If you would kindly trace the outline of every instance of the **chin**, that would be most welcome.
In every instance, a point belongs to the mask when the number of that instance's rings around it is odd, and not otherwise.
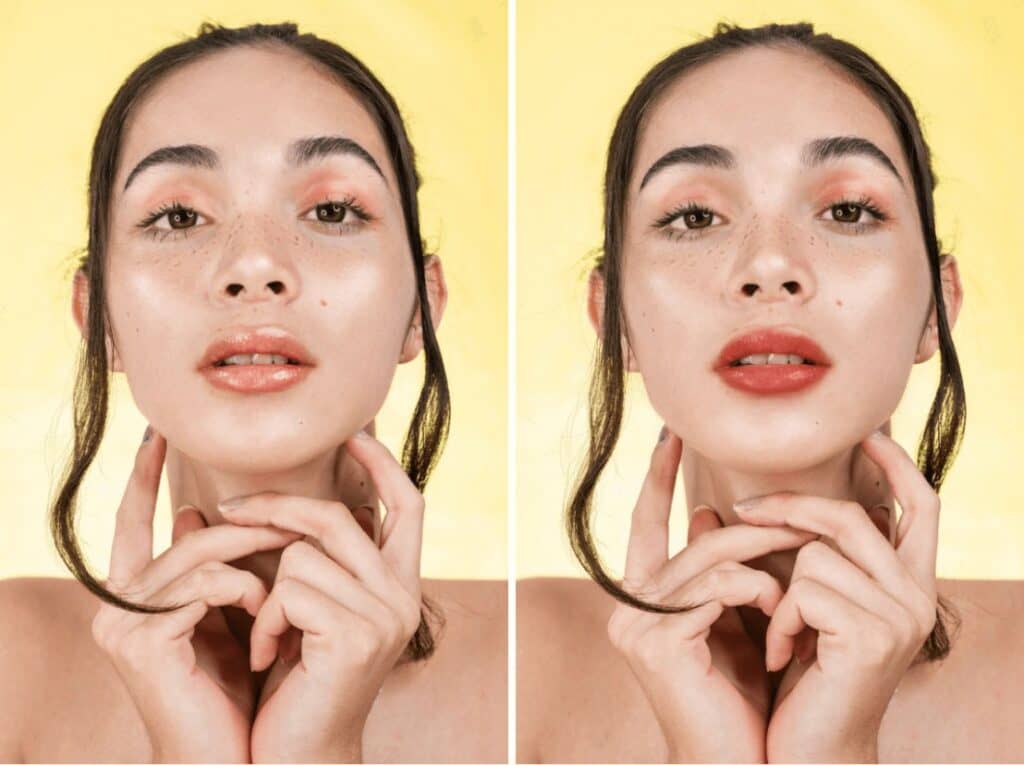
[[[760,423],[752,427],[749,421],[731,423],[718,421],[714,431],[696,435],[688,440],[684,437],[684,441],[706,459],[727,469],[749,474],[784,474],[805,471],[839,456],[858,442],[861,437],[850,422],[834,423],[812,418],[804,422],[789,422],[784,426],[772,427],[770,423]],[[866,426],[863,433],[869,432],[871,428]]]

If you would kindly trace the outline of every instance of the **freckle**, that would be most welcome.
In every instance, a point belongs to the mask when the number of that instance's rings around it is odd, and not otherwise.
[[[841,307],[843,306],[843,302],[842,299],[836,299],[836,302],[837,306]]]
[[[322,307],[326,307],[327,306],[327,302],[323,299],[320,299],[320,304]]]

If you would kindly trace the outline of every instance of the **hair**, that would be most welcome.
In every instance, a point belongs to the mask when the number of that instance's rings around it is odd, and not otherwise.
[[[160,50],[135,68],[116,93],[102,117],[93,145],[88,190],[88,244],[78,266],[89,279],[89,304],[86,336],[77,363],[73,397],[74,445],[49,515],[51,533],[60,557],[78,581],[104,601],[124,609],[142,613],[162,613],[182,606],[158,607],[130,602],[109,591],[88,569],[75,531],[76,497],[85,474],[95,457],[105,430],[109,396],[109,371],[105,340],[110,322],[105,297],[105,260],[109,231],[109,211],[125,126],[139,102],[169,74],[189,64],[228,49],[249,46],[293,51],[316,63],[354,93],[373,118],[382,135],[397,178],[418,293],[425,361],[424,379],[402,450],[402,463],[413,484],[422,492],[443,448],[450,420],[450,397],[445,370],[430,315],[425,280],[425,246],[420,233],[417,194],[421,180],[416,168],[414,152],[394,97],[362,62],[337,44],[308,33],[299,34],[296,23],[254,24],[237,29],[203,22],[195,36]],[[420,624],[405,649],[404,659],[417,660],[431,656],[435,641],[426,618],[427,612],[444,624],[439,609],[424,597]]]
[[[676,607],[647,602],[622,589],[607,573],[596,550],[592,530],[592,500],[595,487],[612,454],[621,429],[624,401],[625,371],[620,335],[624,330],[620,279],[627,196],[637,145],[647,118],[669,85],[703,65],[735,51],[759,47],[779,48],[811,52],[831,63],[863,87],[887,117],[897,135],[911,171],[929,267],[936,311],[941,363],[939,382],[917,450],[917,465],[933,489],[938,492],[962,442],[966,418],[966,402],[963,381],[944,306],[940,275],[941,246],[935,231],[933,193],[936,183],[928,148],[911,100],[879,63],[855,45],[823,33],[815,33],[811,23],[771,24],[749,29],[720,22],[712,35],[675,51],[653,66],[633,91],[619,115],[609,144],[604,187],[604,246],[596,266],[604,281],[603,331],[599,339],[589,393],[589,447],[566,508],[565,523],[573,552],[591,578],[615,599],[646,611],[664,613],[685,612],[696,606]],[[953,605],[939,596],[934,627],[921,649],[925,660],[932,661],[948,656],[951,642],[942,613],[961,623]]]

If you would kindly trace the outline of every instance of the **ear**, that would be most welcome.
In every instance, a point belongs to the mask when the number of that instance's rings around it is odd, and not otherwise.
[[[599,338],[604,338],[603,327],[605,305],[605,283],[604,274],[597,268],[593,268],[590,273],[588,284],[587,312],[592,327]],[[624,335],[620,337],[623,361],[626,371],[634,372],[638,370],[635,358],[627,339]]]
[[[88,338],[89,293],[90,285],[89,279],[80,267],[74,274],[72,289],[72,316],[84,340]],[[106,339],[106,351],[109,364],[112,372],[124,372],[123,367],[116,349],[107,334]]]
[[[952,331],[959,314],[963,298],[962,287],[957,263],[954,255],[948,254],[940,257],[940,276],[943,297],[948,325]],[[928,320],[921,337],[915,359],[915,363],[926,361],[932,357],[938,349],[939,345],[937,323],[937,313],[934,298],[931,302],[931,309]]]
[[[425,280],[427,297],[432,326],[436,331],[439,326],[447,301],[447,288],[440,260],[437,255],[428,255],[424,261]],[[399,363],[404,363],[415,359],[423,348],[423,342],[420,305],[418,300],[416,310],[411,322],[400,354]]]

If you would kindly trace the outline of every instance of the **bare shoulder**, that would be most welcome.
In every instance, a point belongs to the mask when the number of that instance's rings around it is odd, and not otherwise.
[[[940,609],[950,640],[950,650],[944,659],[912,667],[889,706],[879,735],[880,752],[885,761],[1019,761],[1024,751],[1024,732],[1019,723],[1024,700],[1024,580],[967,580],[939,579],[936,586],[947,607]],[[948,724],[936,727],[933,722],[939,718]]]
[[[522,762],[635,761],[656,761],[662,737],[645,696],[624,660],[607,638],[607,624],[617,602],[592,580],[579,578],[529,578],[517,582],[517,758]]]
[[[507,583],[503,580],[435,580],[423,580],[423,592],[429,606],[436,613],[432,623],[441,625],[435,629],[437,657],[469,663],[468,659],[473,657],[476,667],[482,661],[487,665],[493,662],[505,663],[507,635]]]
[[[97,650],[90,638],[91,619],[95,611],[95,600],[76,580],[55,578],[16,578],[0,581],[0,672],[5,679],[0,692],[0,718],[5,722],[0,728],[0,761],[19,761],[25,757],[22,747],[44,708],[51,707],[56,695],[68,695],[68,685],[61,680],[71,677],[72,671],[83,666],[95,666],[94,658]]]

